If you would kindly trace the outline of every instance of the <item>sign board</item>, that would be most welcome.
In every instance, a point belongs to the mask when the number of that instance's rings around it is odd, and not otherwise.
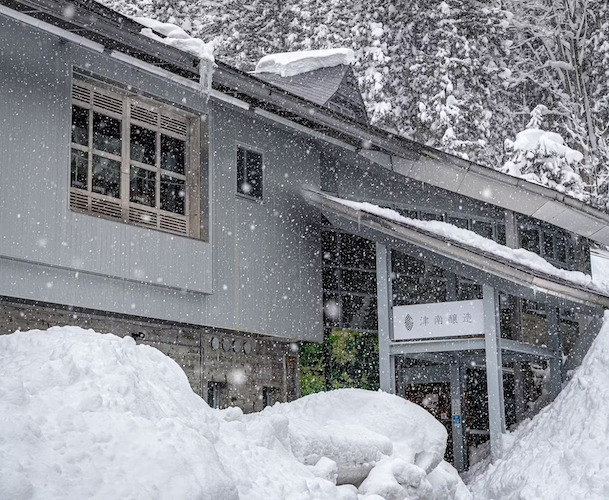
[[[598,249],[591,249],[590,252],[591,269],[591,273],[593,281],[600,283],[605,282],[609,282],[609,252]]]
[[[393,340],[407,340],[479,335],[484,335],[484,321],[483,300],[472,300],[468,301],[460,301],[426,304],[393,307]]]

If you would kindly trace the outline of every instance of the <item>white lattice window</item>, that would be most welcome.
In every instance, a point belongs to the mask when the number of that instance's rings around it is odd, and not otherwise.
[[[154,229],[196,238],[202,237],[201,224],[201,118],[176,108],[139,96],[112,90],[98,84],[77,80],[73,82],[72,101],[71,176],[70,199],[71,209]]]

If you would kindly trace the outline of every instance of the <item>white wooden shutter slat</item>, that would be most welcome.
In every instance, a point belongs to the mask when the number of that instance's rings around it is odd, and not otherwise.
[[[187,125],[186,120],[180,119],[173,117],[165,115],[161,115],[161,128],[174,133],[180,135],[185,138],[187,134]]]
[[[87,104],[90,104],[91,98],[91,90],[87,87],[83,86],[76,82],[73,82],[72,91],[72,95],[73,99],[80,101]]]
[[[93,99],[93,105],[103,110],[105,110],[119,114],[122,114],[122,99],[104,94],[94,90]]]
[[[131,118],[150,125],[157,126],[158,114],[157,112],[132,104],[131,107]]]

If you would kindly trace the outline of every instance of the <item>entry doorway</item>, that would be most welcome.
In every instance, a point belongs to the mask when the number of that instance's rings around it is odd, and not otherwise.
[[[437,382],[439,383],[415,384],[405,385],[403,397],[408,400],[422,407],[444,425],[448,433],[448,441],[444,459],[452,463],[453,461],[452,429],[451,418],[451,404],[450,383]]]
[[[462,423],[465,434],[465,448],[467,456],[467,462],[470,467],[487,456],[490,451],[488,444],[490,438],[486,370],[484,366],[472,366],[465,369],[464,392],[464,408],[462,416]],[[434,382],[432,383],[417,383],[405,384],[402,396],[406,399],[422,407],[444,425],[449,435],[444,459],[454,465],[454,458],[452,408],[450,382]],[[503,377],[503,384],[505,408],[506,425],[509,429],[516,423],[514,377],[510,368],[506,366]]]

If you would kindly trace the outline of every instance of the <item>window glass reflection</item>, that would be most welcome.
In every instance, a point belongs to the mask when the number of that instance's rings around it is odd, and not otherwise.
[[[77,188],[85,190],[87,189],[88,165],[88,157],[87,153],[72,148],[71,155],[71,186]]]
[[[156,179],[156,172],[134,166],[131,166],[130,185],[130,201],[151,207],[155,207]]]
[[[72,142],[78,144],[85,146],[88,146],[88,137],[89,115],[89,110],[76,106],[72,106]]]
[[[185,205],[184,201],[185,195],[185,181],[166,175],[161,175],[160,198],[161,209],[175,213],[185,215]]]
[[[117,155],[121,155],[121,120],[97,113],[93,113],[93,127],[94,131],[93,136],[93,146],[95,149]]]
[[[161,134],[161,168],[165,170],[181,174],[185,174],[185,141]]]
[[[116,198],[120,198],[120,162],[110,159],[102,157],[97,155],[93,155],[92,176],[92,190],[97,193]]]
[[[153,166],[156,164],[156,132],[136,125],[131,125],[130,132],[130,159]]]

